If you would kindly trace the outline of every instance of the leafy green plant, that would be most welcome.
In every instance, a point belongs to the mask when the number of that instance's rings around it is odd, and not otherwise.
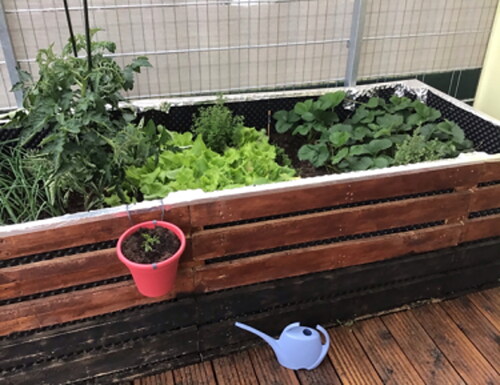
[[[153,251],[154,246],[160,243],[160,239],[155,235],[151,235],[145,232],[141,234],[141,235],[143,239],[142,243],[142,247],[145,252],[149,252]]]
[[[56,54],[51,46],[38,52],[36,61],[39,67],[39,79],[34,81],[30,74],[21,71],[21,82],[15,87],[24,91],[24,108],[16,113],[7,127],[22,127],[19,143],[20,147],[27,146],[40,135],[45,136],[36,148],[36,158],[44,167],[45,177],[53,189],[67,192],[66,196],[73,200],[82,200],[84,208],[88,209],[102,206],[102,199],[108,189],[117,189],[125,176],[122,167],[142,161],[134,156],[138,153],[148,157],[157,149],[147,143],[152,139],[156,140],[162,136],[145,132],[131,123],[135,117],[133,113],[119,108],[119,102],[123,100],[121,92],[132,89],[134,81],[133,74],[151,65],[146,57],[138,57],[122,68],[108,54],[115,52],[116,47],[113,42],[91,42],[92,70],[88,69],[85,37],[78,35],[76,39],[76,48],[80,54],[78,58],[73,56],[71,44],[66,45],[61,54]],[[93,29],[92,36],[98,31]]]
[[[440,112],[419,101],[414,101],[405,97],[392,96],[388,101],[374,96],[365,103],[360,103],[353,114],[341,122],[335,110],[345,99],[345,93],[341,91],[321,96],[318,100],[309,99],[303,102],[297,103],[292,111],[279,111],[274,114],[276,121],[276,132],[281,133],[291,131],[292,135],[306,136],[306,143],[298,150],[297,159],[310,162],[314,167],[325,167],[336,172],[386,167],[397,164],[457,156],[460,152],[472,149],[472,143],[466,139],[462,129],[452,122],[446,120],[442,121]]]
[[[62,209],[56,204],[52,204],[58,199],[53,194],[46,181],[44,170],[37,164],[28,165],[26,160],[27,156],[26,152],[18,148],[13,148],[5,146],[4,150],[0,154],[0,225],[4,225],[29,221],[55,216],[63,214]]]
[[[414,133],[398,146],[394,158],[395,165],[402,165],[411,163],[455,157],[472,146],[469,141],[465,139],[463,131],[454,123],[446,120],[436,124],[428,124],[417,128]]]
[[[193,124],[193,130],[197,135],[201,135],[206,145],[212,150],[218,153],[222,154],[226,148],[233,146],[235,142],[234,134],[243,126],[244,121],[242,116],[234,116],[232,112],[228,107],[224,105],[224,100],[220,97],[214,106],[202,107],[194,117]]]
[[[124,188],[131,202],[142,198],[149,199],[163,198],[171,192],[192,189],[202,189],[206,191],[211,191],[248,185],[263,184],[272,182],[289,180],[294,177],[295,171],[289,167],[281,166],[276,163],[276,152],[275,147],[269,144],[266,134],[252,128],[242,127],[235,136],[236,147],[229,148],[222,154],[218,154],[207,147],[202,136],[198,136],[194,139],[192,134],[188,132],[183,134],[170,132],[172,139],[168,144],[170,148],[161,154],[157,164],[150,158],[143,167],[129,167],[126,172],[127,178]],[[117,197],[111,197],[107,202],[111,204],[117,203]],[[138,189],[142,197],[136,193]]]

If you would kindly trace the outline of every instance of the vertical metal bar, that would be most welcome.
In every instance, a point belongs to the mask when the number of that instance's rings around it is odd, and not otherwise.
[[[353,8],[353,13],[351,27],[351,33],[349,43],[349,49],[347,61],[347,65],[345,82],[345,86],[355,86],[356,84],[359,65],[364,23],[366,11],[366,0],[355,0]]]
[[[77,51],[75,39],[73,29],[71,17],[68,5],[67,0],[64,0],[64,5],[66,18],[68,26],[69,33],[73,51],[75,57],[78,57],[78,53]]]
[[[0,41],[4,56],[10,79],[12,86],[19,82],[19,76],[17,70],[17,63],[10,34],[7,23],[3,4],[3,0],[0,0]],[[22,91],[19,90],[14,92],[17,106],[22,107],[23,102],[23,98]]]
[[[89,15],[88,4],[88,0],[84,0],[83,2],[84,6],[85,28],[85,33],[87,49],[87,53],[88,69],[89,73],[92,69],[92,58],[91,41],[90,30]]]

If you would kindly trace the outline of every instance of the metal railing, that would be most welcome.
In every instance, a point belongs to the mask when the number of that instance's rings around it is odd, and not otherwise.
[[[317,86],[342,82],[352,85],[359,79],[380,79],[393,76],[481,68],[497,0],[438,0],[200,0],[89,0],[91,25],[104,29],[98,33],[98,39],[115,41],[117,45],[116,60],[122,64],[139,55],[147,55],[154,66],[139,75],[136,88],[126,96],[132,98],[147,98]],[[0,0],[0,39],[2,46],[0,57],[0,108],[12,108],[21,101],[9,91],[16,80],[15,65],[36,74],[37,70],[35,60],[37,50],[53,43],[58,50],[65,44],[69,36],[62,0]],[[83,33],[82,0],[68,0],[75,33]]]

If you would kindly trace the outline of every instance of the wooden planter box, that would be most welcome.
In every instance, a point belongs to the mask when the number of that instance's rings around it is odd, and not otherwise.
[[[37,381],[46,374],[40,367],[49,368],[52,377],[77,381],[94,376],[121,372],[124,379],[131,375],[127,368],[139,373],[151,372],[154,368],[139,364],[124,347],[146,338],[147,344],[139,349],[144,361],[161,362],[186,356],[188,361],[201,360],[200,351],[224,352],[220,348],[228,343],[236,344],[241,336],[214,332],[207,324],[230,320],[224,328],[229,329],[237,307],[256,306],[247,313],[258,312],[258,306],[282,306],[286,299],[272,294],[280,287],[290,289],[287,295],[314,295],[301,285],[311,277],[335,286],[343,270],[368,282],[372,263],[441,250],[470,250],[470,243],[500,236],[500,156],[476,155],[457,159],[389,169],[314,178],[265,186],[244,188],[217,193],[177,193],[162,201],[142,203],[127,209],[123,207],[0,228],[0,356],[0,372],[12,383],[20,383],[20,373]],[[166,208],[165,219],[179,225],[187,234],[188,244],[181,261],[175,292],[168,297],[155,299],[142,297],[137,291],[126,269],[115,256],[115,240],[132,223],[161,218],[163,204]],[[499,260],[493,254],[500,243],[492,243],[484,261],[490,272],[470,286],[495,284],[499,275],[490,267]],[[442,259],[433,253],[432,262],[453,272],[453,256],[444,252]],[[94,344],[102,347],[104,364],[88,358]],[[383,304],[371,309],[357,301],[358,310],[345,316],[384,309]],[[398,261],[395,270],[386,270],[396,278],[405,270]],[[268,294],[251,305],[253,296],[262,289]],[[167,332],[171,350],[165,347],[165,340],[154,338]],[[387,302],[387,308],[405,303],[395,299]],[[68,369],[63,362],[83,362],[80,371],[75,363]],[[463,282],[444,293],[469,287]],[[457,260],[456,269],[474,266]],[[114,354],[112,369],[108,368],[110,351]],[[242,288],[247,291],[239,293],[224,290]],[[349,278],[345,282],[342,290],[349,291]],[[316,299],[317,308],[328,305]],[[404,301],[417,299],[400,294]],[[377,267],[377,278],[385,269]],[[456,275],[456,283],[464,278]]]

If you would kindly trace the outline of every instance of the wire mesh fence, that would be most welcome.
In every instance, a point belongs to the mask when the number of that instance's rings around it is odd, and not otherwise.
[[[497,0],[481,0],[477,1],[457,0],[436,1],[432,0],[413,1],[407,0],[371,0],[368,4],[359,75],[363,78],[378,78],[396,75],[415,74],[467,69],[481,67],[497,4]]]
[[[133,98],[149,98],[169,96],[317,86],[342,82],[345,76],[353,16],[353,0],[90,0],[91,27],[103,28],[97,35],[97,39],[114,41],[117,45],[116,60],[123,65],[139,54],[148,56],[153,66],[138,76],[135,89],[126,96]],[[375,80],[392,76],[477,68],[481,67],[497,0],[421,0],[365,0],[366,12],[358,78]],[[2,0],[3,7],[17,62],[22,69],[37,73],[35,58],[38,50],[53,43],[57,51],[66,43],[69,35],[63,4],[61,0]],[[0,51],[0,108],[15,107],[15,98],[8,92],[11,87],[6,61]],[[81,0],[68,0],[75,33],[84,33],[84,24]]]

